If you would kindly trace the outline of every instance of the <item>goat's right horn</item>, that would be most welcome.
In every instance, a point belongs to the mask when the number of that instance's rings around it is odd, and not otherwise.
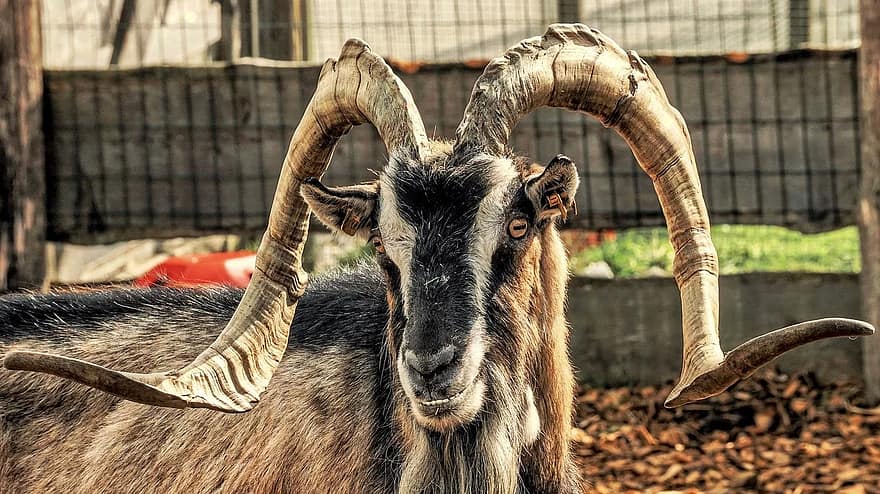
[[[659,81],[649,66],[634,52],[626,52],[610,39],[598,31],[579,24],[559,24],[551,26],[543,36],[524,40],[490,63],[476,83],[457,133],[456,149],[471,149],[498,155],[506,154],[508,138],[521,117],[541,106],[559,107],[594,115],[607,127],[613,128],[628,142],[640,165],[652,179],[664,213],[674,251],[674,275],[681,292],[683,324],[683,362],[681,376],[666,402],[666,406],[677,406],[718,394],[781,354],[805,343],[828,337],[870,335],[874,330],[868,323],[845,319],[826,319],[795,325],[769,333],[745,343],[725,356],[720,346],[718,328],[718,264],[689,134],[681,115],[669,102]]]
[[[203,407],[228,412],[241,412],[251,409],[267,386],[285,351],[296,304],[306,285],[306,275],[301,268],[301,256],[308,229],[309,210],[300,195],[300,186],[306,179],[323,175],[338,139],[354,125],[370,122],[377,128],[390,154],[399,153],[416,160],[421,159],[429,146],[424,125],[408,90],[392,72],[389,66],[360,40],[349,40],[344,46],[338,61],[330,59],[323,66],[316,90],[291,141],[274,198],[267,229],[257,253],[255,273],[233,317],[218,338],[189,365],[172,372],[144,374],[120,372],[72,358],[33,352],[9,352],[3,362],[7,369],[44,372],[73,380],[129,400],[151,405],[174,407]]]

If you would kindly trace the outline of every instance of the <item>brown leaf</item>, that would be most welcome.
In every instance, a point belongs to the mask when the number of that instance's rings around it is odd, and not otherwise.
[[[858,485],[854,485],[844,488],[840,489],[836,494],[866,494],[866,490],[864,486],[860,484],[856,484]]]
[[[657,483],[663,483],[667,482],[674,477],[678,475],[683,471],[683,467],[678,464],[673,464],[668,468],[664,474],[657,478]]]
[[[770,430],[774,420],[775,414],[772,409],[768,409],[757,413],[754,416],[756,432],[760,433],[764,433]]]
[[[768,492],[792,494],[880,494],[880,414],[868,413],[850,404],[858,398],[850,385],[820,385],[808,377],[788,377],[761,372],[739,384],[735,390],[680,409],[670,410],[663,408],[662,401],[671,388],[640,388],[588,389],[578,394],[576,428],[572,433],[572,446],[578,457],[584,477],[592,482],[596,493],[648,493],[710,494]]]

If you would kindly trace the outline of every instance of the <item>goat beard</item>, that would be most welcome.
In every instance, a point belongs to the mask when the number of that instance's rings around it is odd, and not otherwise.
[[[412,439],[405,457],[399,488],[400,494],[437,494],[453,492],[464,494],[488,493],[497,494],[512,494],[518,492],[520,459],[525,445],[525,423],[529,412],[525,395],[526,384],[511,382],[508,372],[492,364],[486,363],[487,387],[483,408],[474,422],[447,432],[436,432],[428,430],[417,424],[414,417],[409,417]]]

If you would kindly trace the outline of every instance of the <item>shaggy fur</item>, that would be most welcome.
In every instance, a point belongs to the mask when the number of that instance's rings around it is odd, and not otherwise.
[[[381,250],[374,262],[312,281],[298,305],[287,352],[259,406],[246,414],[232,415],[203,410],[159,409],[124,401],[54,377],[0,371],[0,492],[93,492],[492,493],[580,493],[580,483],[569,449],[574,379],[567,355],[568,330],[564,318],[566,256],[552,220],[532,202],[525,180],[541,170],[517,160],[511,184],[488,184],[483,178],[493,163],[481,158],[449,156],[447,147],[434,165],[423,169],[400,162],[381,184],[393,186],[399,216],[415,234],[408,285],[402,283],[399,265]],[[0,353],[26,349],[68,354],[120,370],[143,371],[177,368],[187,363],[221,331],[242,294],[232,289],[182,291],[155,289],[81,294],[25,295],[0,298]],[[402,344],[413,344],[417,319],[430,316],[438,328],[465,328],[463,335],[479,343],[483,356],[478,372],[484,399],[472,418],[452,427],[429,428],[417,420],[402,385],[397,361]],[[478,234],[484,245],[486,233],[466,229],[478,214],[497,216],[501,222],[485,266],[469,261]],[[522,239],[508,238],[503,224],[513,214],[530,218],[530,232]],[[497,188],[498,211],[486,213],[479,200]],[[442,300],[442,311],[424,307]],[[380,211],[369,212],[376,221]]]

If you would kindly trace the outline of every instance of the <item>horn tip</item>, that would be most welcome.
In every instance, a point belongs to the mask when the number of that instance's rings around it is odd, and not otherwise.
[[[682,380],[671,390],[664,403],[666,408],[674,408],[714,396],[726,390],[738,380],[746,377],[763,365],[785,352],[809,341],[801,341],[789,348],[784,348],[773,352],[771,358],[761,359],[746,366],[748,371],[744,373],[742,363],[734,365],[734,361],[742,361],[742,355],[734,357],[737,353],[750,354],[755,352],[756,346],[765,347],[775,339],[780,339],[783,332],[798,331],[805,331],[814,335],[813,340],[845,336],[852,339],[875,334],[875,327],[868,322],[845,318],[824,318],[803,323],[766,334],[741,345],[727,355],[722,365],[713,371],[704,373],[695,378]],[[729,372],[734,368],[741,369],[736,372]]]
[[[875,334],[875,327],[871,324],[867,322],[859,320],[843,318],[835,318],[833,320],[843,325],[849,329],[853,336],[871,336]]]
[[[17,370],[15,367],[15,362],[17,358],[17,352],[13,351],[14,352],[10,352],[3,356],[2,363],[3,367],[8,370]]]
[[[694,389],[693,385],[682,385],[682,383],[678,383],[671,391],[664,402],[664,408],[675,408],[710,397],[713,394],[698,391]]]
[[[679,383],[671,390],[664,403],[664,408],[675,408],[712,397],[720,394],[731,386],[735,381],[716,390],[703,386],[699,386],[695,383],[687,384]]]
[[[31,366],[29,364],[33,359],[34,357],[39,356],[39,353],[26,351],[11,351],[4,356],[2,360],[2,366],[8,370],[31,370]]]
[[[664,408],[676,408],[695,401],[699,401],[701,397],[688,396],[694,393],[693,392],[691,386],[679,383],[671,390],[664,403]]]
[[[687,403],[687,401],[680,398],[680,396],[673,397],[672,395],[668,396],[664,402],[664,408],[671,409],[679,407]]]
[[[807,321],[784,329],[799,327],[810,329],[821,333],[821,338],[838,337],[846,336],[853,338],[865,336],[872,336],[875,332],[875,328],[872,324],[860,320],[847,318],[831,317]]]

